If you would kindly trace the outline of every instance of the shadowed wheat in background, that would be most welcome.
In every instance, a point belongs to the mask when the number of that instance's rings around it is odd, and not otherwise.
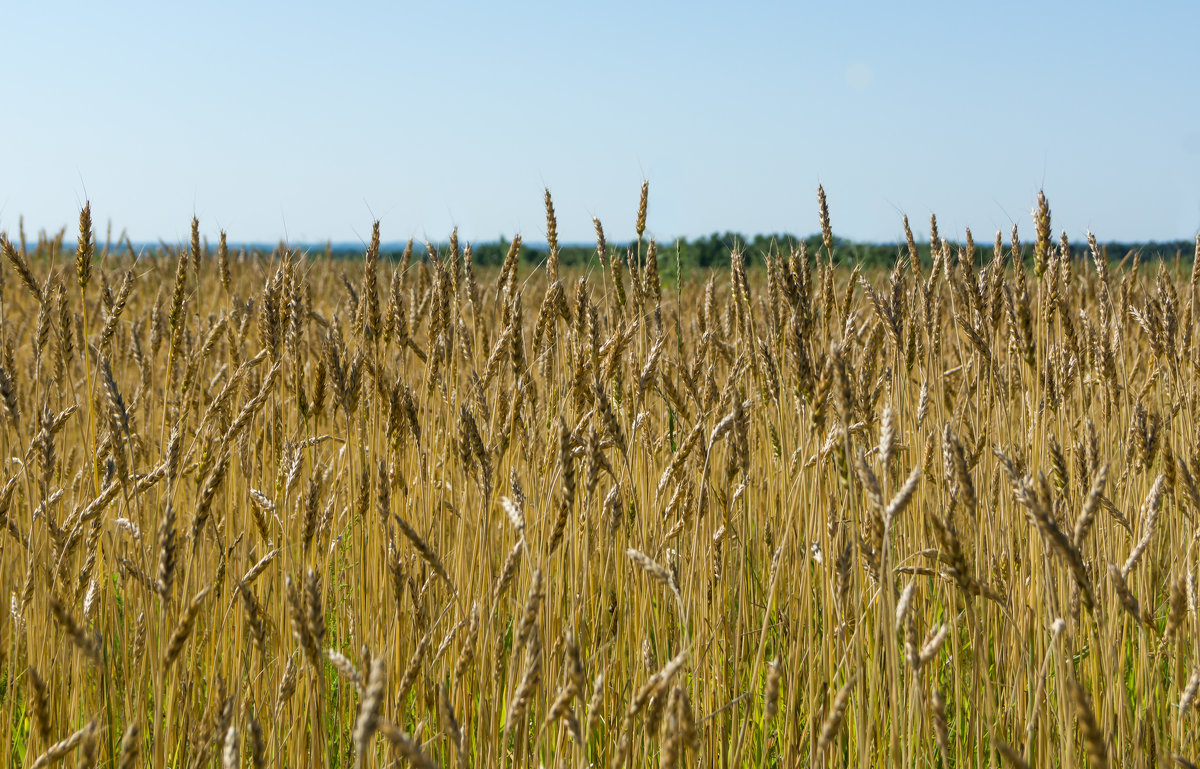
[[[1032,249],[998,233],[991,249],[939,239],[899,248],[894,269],[860,273],[835,247],[823,190],[818,195],[823,248],[731,254],[729,269],[684,271],[646,232],[644,186],[632,246],[610,249],[597,220],[597,256],[587,268],[560,269],[553,203],[546,192],[548,255],[535,269],[519,263],[519,237],[500,270],[477,270],[457,238],[394,263],[379,259],[379,224],[362,260],[339,261],[280,248],[268,255],[202,247],[195,221],[190,246],[134,257],[132,248],[96,245],[86,207],[73,253],[59,238],[4,238],[0,288],[0,569],[11,610],[0,614],[0,741],[12,766],[556,766],[1081,766],[1190,764],[1200,753],[1193,707],[1198,690],[1195,541],[1200,457],[1196,270],[1179,262],[1113,262],[1093,238],[1085,252],[1054,236],[1045,197],[1034,208]]]

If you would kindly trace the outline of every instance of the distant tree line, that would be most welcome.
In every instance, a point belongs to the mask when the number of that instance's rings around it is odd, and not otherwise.
[[[720,268],[728,265],[732,251],[740,250],[747,266],[761,265],[766,255],[775,252],[787,256],[794,250],[806,249],[811,261],[825,251],[819,233],[802,238],[789,233],[759,234],[752,236],[726,231],[692,239],[676,239],[658,242],[660,271],[668,275],[678,268]],[[1196,241],[1175,240],[1159,242],[1109,242],[1099,244],[1110,262],[1117,262],[1138,255],[1142,261],[1163,260],[1191,265],[1200,248]],[[889,268],[899,259],[908,257],[909,247],[905,242],[880,243],[860,242],[833,236],[833,256],[836,263]],[[73,254],[73,244],[66,242],[66,227],[53,234],[41,231],[34,242],[28,245],[22,220],[18,234],[20,249],[36,260],[48,258],[52,260]],[[103,243],[102,255],[124,250],[133,255],[175,254],[187,244],[173,245],[161,240],[156,244],[143,243],[135,245],[123,233],[113,242],[111,226]],[[473,262],[478,266],[500,266],[509,250],[512,240],[502,235],[495,240],[472,243]],[[379,256],[387,261],[399,261],[410,246],[412,259],[426,259],[430,248],[446,254],[449,244],[401,243],[384,243]],[[559,263],[565,265],[585,265],[597,261],[596,247],[590,243],[560,244]],[[548,258],[548,247],[544,242],[522,242],[519,257],[522,263],[536,264]],[[350,259],[363,256],[365,248],[358,245],[326,243],[322,251],[327,258]],[[283,243],[273,247],[265,244],[230,244],[230,251],[242,257],[264,257],[281,248]],[[993,244],[989,241],[975,242],[975,260],[979,266],[993,259]],[[926,266],[932,264],[930,242],[915,242],[919,260]],[[1021,259],[1029,266],[1033,258],[1032,232],[1021,243]],[[1076,241],[1069,244],[1075,258],[1090,258],[1088,244]],[[620,253],[636,248],[636,244],[608,242],[608,251]],[[201,247],[206,258],[215,252],[205,237]],[[1012,246],[1007,238],[1002,243],[1003,256],[1008,260]],[[956,255],[965,244],[947,238]],[[310,256],[321,253],[321,246],[306,248]]]
[[[752,236],[726,231],[692,239],[675,239],[658,243],[658,263],[663,274],[671,274],[676,269],[719,268],[727,266],[735,248],[741,252],[747,266],[762,265],[767,254],[778,253],[788,257],[793,251],[806,250],[811,261],[826,254],[819,233],[803,238],[790,234],[760,234]],[[1191,265],[1198,248],[1192,241],[1177,240],[1158,242],[1111,242],[1099,244],[1110,262],[1117,262],[1137,254],[1142,261],[1163,260]],[[908,259],[909,247],[905,242],[881,243],[859,242],[834,236],[833,257],[838,264],[859,264],[865,267],[890,267],[900,258]],[[494,240],[472,244],[473,263],[478,267],[499,266],[510,249],[511,239],[502,236]],[[28,251],[34,259],[59,258],[73,254],[72,244],[64,242],[65,228],[52,237],[42,233]],[[102,252],[125,251],[135,255],[175,254],[187,244],[177,246],[161,241],[157,244],[133,244],[126,238],[105,242]],[[594,244],[560,244],[559,261],[561,265],[587,265],[598,261]],[[362,258],[365,248],[358,245],[326,243],[324,247],[298,247],[313,256],[323,253],[326,258],[341,259]],[[545,260],[549,254],[546,243],[522,241],[519,260],[532,266]],[[261,244],[229,244],[234,257],[266,257],[283,246]],[[430,249],[444,256],[451,247],[445,242],[437,244],[412,243],[410,259],[428,259]],[[395,262],[404,258],[406,243],[385,243],[380,252],[381,259]],[[975,242],[976,265],[984,265],[994,257],[992,242]],[[930,242],[915,242],[919,260],[926,266],[932,264]],[[1069,244],[1074,258],[1091,258],[1088,244],[1077,242]],[[1033,243],[1030,239],[1021,241],[1021,257],[1028,266],[1033,262]],[[636,249],[636,243],[608,243],[608,252],[621,254]],[[215,250],[205,238],[201,247],[204,257],[212,256]],[[1005,260],[1009,259],[1012,246],[1006,238],[1001,246]],[[956,256],[965,245],[959,241],[947,240]],[[643,255],[649,241],[642,242]],[[23,252],[26,247],[22,236],[20,242]]]

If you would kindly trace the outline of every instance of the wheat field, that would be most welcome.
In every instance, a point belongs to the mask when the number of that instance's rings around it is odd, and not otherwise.
[[[206,247],[193,220],[191,244],[145,251],[97,242],[88,206],[80,213],[78,238],[5,236],[0,274],[0,573],[9,610],[0,614],[0,741],[4,765],[111,767],[795,767],[1193,766],[1200,756],[1194,706],[1200,686],[1196,584],[1200,455],[1196,272],[1189,261],[1147,263],[1055,237],[1045,196],[1034,206],[1030,250],[1014,228],[990,248],[942,239],[931,221],[930,264],[910,235],[891,270],[859,270],[835,246],[824,191],[817,196],[822,248],[730,254],[728,266],[708,272],[666,264],[674,255],[646,237],[647,188],[643,186],[633,244],[609,247],[597,221],[597,255],[587,267],[560,267],[554,206],[547,191],[547,256],[535,266],[518,261],[519,238],[501,268],[476,269],[469,244],[409,248],[399,261],[380,259],[380,227],[362,257],[348,262],[280,247],[266,255]]]

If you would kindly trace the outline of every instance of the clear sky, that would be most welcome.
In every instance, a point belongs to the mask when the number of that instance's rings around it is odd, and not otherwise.
[[[86,196],[102,229],[106,219],[138,240],[185,240],[193,212],[210,238],[223,227],[234,241],[355,241],[368,235],[373,217],[381,218],[385,240],[444,239],[455,224],[464,239],[483,241],[520,231],[528,242],[544,237],[543,185],[554,194],[562,241],[592,240],[591,216],[600,217],[612,242],[631,237],[640,181],[651,180],[649,232],[662,239],[721,231],[810,233],[817,229],[815,187],[825,184],[836,234],[860,240],[896,240],[906,212],[921,235],[936,211],[943,235],[960,235],[967,225],[981,241],[1016,222],[1031,236],[1030,208],[1044,185],[1056,227],[1080,239],[1089,227],[1103,240],[1192,238],[1200,225],[1200,3],[836,2],[805,3],[507,2],[72,2],[0,0],[3,40],[0,69],[0,229],[15,231],[20,214],[31,231],[71,224]]]

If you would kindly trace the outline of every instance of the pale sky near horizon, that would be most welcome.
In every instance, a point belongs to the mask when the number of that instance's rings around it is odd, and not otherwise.
[[[136,240],[185,240],[193,212],[210,239],[223,227],[235,242],[360,240],[378,216],[386,240],[444,239],[456,224],[463,239],[488,241],[520,231],[528,242],[544,238],[543,185],[555,196],[560,241],[590,241],[596,215],[613,242],[631,238],[640,181],[650,179],[649,233],[663,239],[722,231],[811,233],[817,229],[816,186],[825,184],[836,234],[857,240],[888,241],[902,237],[901,212],[924,234],[935,211],[944,236],[960,236],[967,225],[983,242],[1015,222],[1031,237],[1030,208],[1044,185],[1055,227],[1080,240],[1089,228],[1103,240],[1191,239],[1200,227],[1200,60],[1193,45],[1200,4],[1088,2],[607,3],[214,2],[0,2],[5,54],[0,73],[0,230],[15,232],[21,214],[29,231],[72,227],[83,199],[90,198],[102,236],[106,220]]]

